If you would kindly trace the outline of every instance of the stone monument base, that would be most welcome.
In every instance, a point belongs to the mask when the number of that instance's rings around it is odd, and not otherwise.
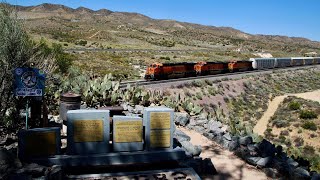
[[[185,151],[180,148],[175,148],[177,149],[169,150],[149,151],[127,152],[118,152],[102,154],[82,155],[58,155],[47,157],[26,159],[26,161],[43,165],[47,166],[58,165],[65,167],[72,166],[94,166],[117,165],[135,164],[144,163],[152,163],[170,161],[175,161],[182,160],[186,158]]]

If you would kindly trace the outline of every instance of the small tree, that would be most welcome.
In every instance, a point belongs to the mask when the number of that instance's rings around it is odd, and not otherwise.
[[[47,75],[49,75],[56,69],[56,65],[55,56],[53,51],[46,43],[43,39],[38,43],[32,41],[25,30],[24,31],[23,25],[10,5],[4,3],[0,3],[0,65],[1,69],[0,74],[0,123],[2,123],[5,118],[7,113],[12,112],[16,110],[17,105],[21,105],[13,95],[13,72],[15,68],[20,67],[32,66],[41,69],[46,72]]]
[[[27,66],[30,58],[30,49],[31,42],[28,37],[26,33],[23,29],[16,15],[11,10],[7,4],[0,4],[0,67],[1,65],[0,78],[1,83],[0,92],[0,96],[1,100],[0,105],[0,118],[4,118],[7,111],[9,107],[13,105],[13,99],[12,92],[13,88],[12,84],[13,78],[12,72],[16,67]]]

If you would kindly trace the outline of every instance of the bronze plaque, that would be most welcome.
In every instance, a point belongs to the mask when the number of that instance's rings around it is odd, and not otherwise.
[[[125,121],[116,121],[114,125],[115,126],[114,135],[115,139],[114,139],[116,143],[120,143],[137,142],[142,142],[142,135],[143,137],[142,129],[143,129],[142,125],[142,121],[127,121],[123,120]]]
[[[54,155],[58,152],[56,152],[57,148],[56,149],[57,144],[56,139],[56,132],[33,132],[35,133],[26,134],[25,141],[25,149],[26,155],[33,156],[45,156]]]
[[[151,112],[150,115],[150,128],[153,129],[170,129],[171,127],[171,119],[170,112]]]
[[[151,130],[150,133],[150,146],[153,148],[168,148],[170,147],[171,139],[171,130]]]
[[[74,132],[73,134],[74,142],[99,142],[103,141],[103,135],[104,131],[103,126],[104,128],[103,120],[75,120],[73,123]]]

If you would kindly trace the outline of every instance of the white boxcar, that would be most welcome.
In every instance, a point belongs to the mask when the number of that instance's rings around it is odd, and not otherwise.
[[[291,58],[276,58],[276,66],[275,67],[279,68],[292,66],[292,65],[291,61],[292,62]]]
[[[252,61],[252,65],[253,69],[270,69],[275,67],[276,65],[276,59],[274,58],[250,58],[250,61]]]
[[[300,66],[304,65],[304,57],[293,57],[291,58],[292,60],[292,65],[295,66]]]
[[[304,65],[312,65],[314,60],[314,58],[312,57],[304,57]]]

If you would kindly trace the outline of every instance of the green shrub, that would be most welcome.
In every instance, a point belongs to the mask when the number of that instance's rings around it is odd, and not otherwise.
[[[286,137],[282,135],[279,136],[279,140],[281,143],[285,143],[286,139]]]
[[[208,89],[208,93],[213,96],[215,96],[217,93],[216,89],[213,87],[209,87]]]
[[[309,156],[314,156],[315,152],[315,151],[314,147],[310,146],[311,145],[307,145],[303,147],[303,151],[304,155]]]
[[[205,84],[209,84],[207,85],[212,86],[213,82],[207,79],[203,80],[207,83]]]
[[[290,110],[296,110],[300,109],[301,105],[299,102],[297,102],[293,101],[289,103],[288,106]]]
[[[204,81],[194,80],[193,82],[192,80],[192,85],[195,87],[201,87],[205,86],[206,83]]]
[[[301,111],[300,112],[300,118],[305,119],[312,119],[317,118],[317,114],[315,112],[307,110],[303,110]]]
[[[75,59],[74,55],[68,54],[64,52],[63,51],[62,46],[59,44],[53,43],[52,48],[53,53],[56,59],[56,63],[58,67],[58,69],[57,70],[62,73],[66,73],[71,66],[72,64],[73,59]]]
[[[294,142],[296,147],[300,147],[301,146],[304,144],[304,140],[300,137],[299,137],[295,139]]]
[[[196,94],[197,99],[202,100],[203,96],[202,98],[202,93],[198,92]]]
[[[284,130],[280,132],[280,135],[287,136],[289,135],[289,132],[286,130]]]
[[[87,45],[87,41],[85,40],[79,40],[74,44],[83,46]]]
[[[280,120],[278,119],[273,121],[273,126],[276,126],[278,128],[286,127],[289,126],[289,122],[285,120]]]
[[[305,129],[312,130],[312,131],[316,131],[317,129],[317,125],[313,122],[308,121],[306,122],[301,126]]]

